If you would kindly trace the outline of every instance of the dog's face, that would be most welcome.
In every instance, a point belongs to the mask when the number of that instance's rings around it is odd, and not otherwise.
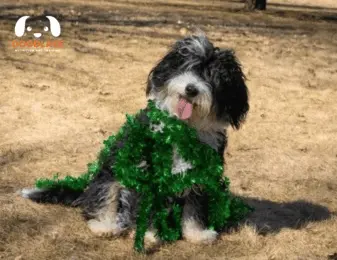
[[[216,48],[204,35],[199,36],[192,36],[176,42],[169,53],[153,68],[149,75],[146,94],[151,98],[155,99],[158,105],[163,109],[167,110],[170,114],[175,115],[195,127],[202,129],[206,129],[210,127],[224,127],[231,125],[235,128],[239,128],[249,108],[248,101],[248,92],[245,82],[245,78],[239,63],[236,58],[233,51]]]

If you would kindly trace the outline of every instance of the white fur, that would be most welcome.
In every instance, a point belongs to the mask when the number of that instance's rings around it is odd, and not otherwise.
[[[102,236],[118,235],[124,231],[125,230],[121,228],[116,224],[115,220],[108,217],[107,218],[99,219],[93,219],[88,221],[87,223],[90,230],[97,235]]]
[[[178,113],[177,109],[179,100],[182,96],[186,96],[185,93],[186,86],[189,84],[193,84],[198,89],[199,93],[198,95],[190,99],[190,101],[193,105],[192,116],[186,120],[187,123],[198,130],[207,131],[216,130],[218,131],[224,128],[224,125],[217,121],[212,113],[211,109],[212,105],[212,94],[209,87],[206,82],[193,72],[192,71],[188,71],[173,78],[166,83],[166,87],[162,91],[153,93],[148,98],[154,100],[158,109],[166,111],[171,115],[177,117]]]
[[[195,73],[188,71],[177,76],[173,78],[167,82],[167,88],[161,93],[156,93],[148,98],[156,100],[156,105],[158,109],[167,111],[171,115],[177,116],[177,108],[178,102],[181,96],[185,96],[185,89],[188,84],[192,84],[195,85],[199,92],[199,94],[191,100],[194,105],[198,106],[197,110],[192,113],[196,112],[202,117],[207,117],[210,112],[212,102],[212,96],[210,92],[209,88],[203,80],[198,77]]]
[[[21,195],[24,199],[25,198],[29,199],[30,197],[30,195],[37,193],[42,192],[45,190],[43,189],[34,188],[28,189],[29,188],[25,188],[21,190]]]
[[[150,123],[150,127],[151,131],[155,132],[159,132],[162,133],[165,126],[166,125],[162,122],[159,123],[161,124],[154,124]]]
[[[194,73],[190,71],[181,74],[173,78],[167,83],[168,89],[168,94],[174,94],[178,93],[182,95],[186,94],[185,93],[185,89],[188,84],[192,84],[196,86],[200,93],[201,94],[208,92],[209,92],[209,89],[201,79]]]
[[[216,240],[217,236],[218,235],[216,231],[212,230],[204,229],[194,218],[190,218],[188,219],[184,219],[183,222],[183,237],[190,242],[195,243],[211,243]]]
[[[155,230],[151,229],[147,231],[146,230],[145,236],[144,238],[146,243],[153,244],[157,244],[161,242],[160,238],[157,235],[156,237],[156,233]]]
[[[210,88],[206,84],[206,82],[201,79],[194,72],[188,71],[177,76],[171,79],[167,84],[168,96],[174,97],[185,96],[185,89],[188,84],[192,84],[196,87],[199,92],[197,96],[193,98],[192,102],[200,107],[201,111],[204,116],[209,115],[210,111],[212,96],[210,92]],[[172,111],[172,114],[176,114],[176,111]]]
[[[191,164],[183,159],[179,154],[176,147],[174,147],[173,150],[173,158],[172,169],[171,173],[174,174],[183,174],[188,170],[193,168]]]
[[[146,232],[144,238],[146,244],[152,244],[152,245],[161,243],[161,239],[156,235],[156,231],[151,226]],[[129,235],[130,235],[130,238],[134,239],[135,235],[135,230],[132,230]]]

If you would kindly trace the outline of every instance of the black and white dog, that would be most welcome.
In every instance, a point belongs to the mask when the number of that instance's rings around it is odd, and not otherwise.
[[[208,144],[222,156],[227,143],[226,128],[230,126],[238,130],[249,109],[247,88],[245,84],[245,78],[240,65],[232,50],[216,48],[204,35],[198,35],[185,38],[176,42],[168,53],[152,70],[149,75],[146,93],[149,98],[155,101],[158,108],[168,111],[172,117],[177,117],[196,129],[201,142]],[[88,221],[89,228],[95,233],[101,235],[118,235],[133,227],[137,210],[138,194],[125,188],[116,181],[111,173],[110,167],[105,167],[99,173],[83,193],[76,193],[65,190],[47,190],[25,189],[21,192],[23,196],[38,202],[57,203],[82,207],[85,217]],[[184,203],[182,230],[184,239],[197,243],[210,242],[216,239],[217,231],[204,229],[203,202],[204,195],[197,189],[193,189],[182,196]],[[180,174],[192,166],[174,151],[172,174]],[[158,241],[154,230],[149,229],[145,238],[153,242]],[[114,152],[118,150],[117,146]],[[151,129],[155,131],[159,129]]]

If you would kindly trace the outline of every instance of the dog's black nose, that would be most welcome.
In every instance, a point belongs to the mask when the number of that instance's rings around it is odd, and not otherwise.
[[[185,89],[186,95],[189,97],[196,97],[194,96],[198,95],[199,92],[196,86],[192,84],[188,84]]]

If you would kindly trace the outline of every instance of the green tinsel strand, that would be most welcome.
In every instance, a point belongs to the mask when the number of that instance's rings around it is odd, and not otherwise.
[[[153,200],[153,196],[150,194],[146,195],[148,196],[142,196],[141,200],[139,204],[139,210],[136,222],[137,226],[136,227],[136,231],[134,245],[135,250],[139,252],[143,252],[144,250],[144,240],[145,234],[149,224],[149,216],[151,213]]]
[[[169,210],[166,208],[162,208],[162,212],[155,212],[156,216],[155,218],[156,222],[154,224],[158,231],[158,235],[162,241],[174,241],[178,240],[181,236],[181,223],[182,209],[179,205],[175,204],[173,204],[171,210]]]
[[[80,192],[84,190],[89,184],[94,175],[98,173],[99,169],[98,163],[96,162],[92,162],[94,163],[88,164],[88,172],[78,177],[73,177],[68,175],[62,179],[59,179],[58,174],[55,174],[53,178],[51,179],[46,179],[42,178],[37,180],[35,184],[36,188],[47,189],[67,189]]]
[[[208,195],[211,193],[212,195],[208,197],[210,197],[208,207],[209,207],[208,214],[208,219],[209,225],[213,227],[217,230],[221,229],[222,227],[226,225],[231,213],[230,210],[230,205],[231,199],[229,195],[224,192],[220,192],[216,191],[217,192],[212,192],[207,193]]]
[[[150,217],[158,236],[165,241],[175,241],[181,237],[181,228],[182,206],[174,203],[167,203],[169,198],[174,199],[180,194],[194,185],[200,186],[207,195],[208,201],[208,227],[219,230],[230,223],[235,223],[244,217],[252,210],[237,198],[233,198],[229,191],[229,179],[223,177],[223,162],[221,157],[209,146],[200,142],[196,130],[190,127],[184,122],[167,114],[169,113],[158,110],[153,102],[149,101],[146,114],[151,125],[163,124],[163,129],[157,132],[149,130],[149,125],[143,123],[137,117],[146,112],[142,111],[134,117],[127,115],[126,123],[120,128],[117,134],[104,141],[104,146],[98,157],[98,161],[88,166],[88,172],[76,178],[68,176],[60,180],[57,176],[50,180],[40,179],[35,184],[41,188],[67,188],[82,192],[103,166],[110,165],[109,159],[112,150],[118,141],[123,139],[127,132],[127,142],[117,151],[111,171],[119,182],[127,188],[135,190],[142,195],[137,218],[137,228],[135,242],[135,249],[142,252],[144,248],[144,236],[149,223]],[[191,169],[182,174],[172,174],[173,154],[173,148],[177,151],[181,157],[192,165]],[[142,161],[150,164],[143,168],[138,167]]]

